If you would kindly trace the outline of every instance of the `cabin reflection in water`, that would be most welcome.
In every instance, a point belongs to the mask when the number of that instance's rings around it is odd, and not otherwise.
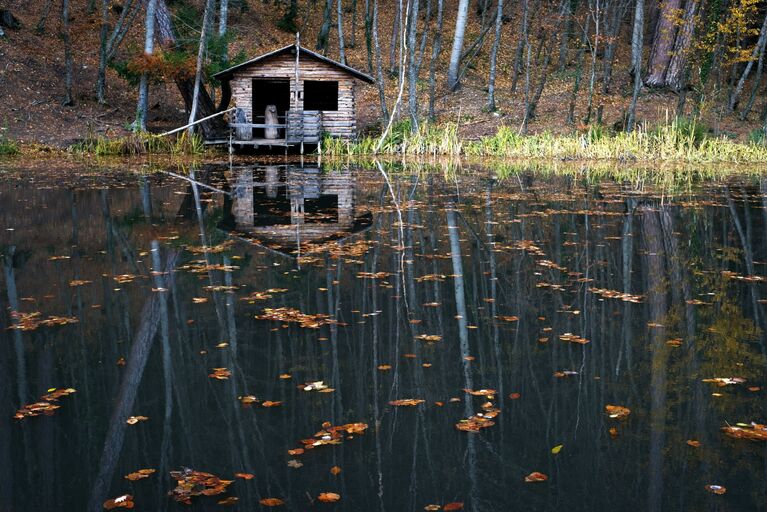
[[[305,167],[276,165],[260,167],[234,167],[230,179],[231,199],[225,206],[223,227],[240,235],[253,242],[292,257],[297,257],[318,249],[317,245],[335,240],[339,241],[369,228],[372,223],[372,216],[370,212],[355,213],[356,178],[351,170],[323,172],[318,167]]]

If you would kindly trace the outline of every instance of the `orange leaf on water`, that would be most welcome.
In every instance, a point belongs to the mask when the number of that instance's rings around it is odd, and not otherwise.
[[[447,503],[443,508],[444,511],[454,511],[461,510],[465,507],[463,502],[450,502],[452,503]]]
[[[326,492],[319,494],[318,499],[319,501],[327,503],[331,503],[339,501],[341,498],[340,494],[329,492]]]
[[[134,507],[133,496],[127,494],[105,501],[103,504],[103,508],[107,510],[112,510],[118,508],[124,508],[131,509]]]
[[[528,483],[537,482],[541,482],[546,481],[548,480],[548,476],[542,473],[538,472],[533,472],[531,473],[525,477],[524,481]]]
[[[281,506],[285,504],[284,500],[283,500],[279,498],[264,498],[259,501],[261,505],[269,507]]]

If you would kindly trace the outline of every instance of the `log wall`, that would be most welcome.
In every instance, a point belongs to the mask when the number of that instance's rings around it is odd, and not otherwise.
[[[297,85],[295,79],[295,55],[278,55],[274,57],[237,70],[231,79],[232,96],[236,106],[244,110],[248,120],[253,122],[252,101],[252,80],[257,79],[289,79],[292,96],[298,91],[298,108],[303,110],[303,80],[338,81],[338,111],[322,111],[322,121],[323,131],[335,137],[348,139],[356,137],[356,116],[355,109],[354,80],[352,76],[330,64],[303,55],[299,62],[299,80]]]

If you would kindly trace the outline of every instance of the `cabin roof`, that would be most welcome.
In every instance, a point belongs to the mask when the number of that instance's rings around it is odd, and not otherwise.
[[[215,74],[212,76],[220,80],[228,80],[235,71],[256,64],[269,58],[287,53],[295,52],[296,44],[291,44],[256,57],[240,64],[231,67]],[[360,71],[298,45],[300,57],[306,56],[324,62],[344,71],[358,79],[368,83],[374,83],[374,79],[370,76]]]

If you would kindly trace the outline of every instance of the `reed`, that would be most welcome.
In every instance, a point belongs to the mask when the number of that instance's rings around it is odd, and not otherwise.
[[[746,143],[737,142],[724,137],[709,136],[704,126],[693,120],[677,118],[655,127],[641,126],[632,132],[610,132],[603,126],[593,125],[582,131],[567,135],[555,135],[547,132],[523,136],[509,126],[500,126],[494,135],[470,141],[461,141],[458,124],[454,123],[439,125],[425,123],[411,131],[409,121],[395,125],[376,153],[379,138],[368,136],[355,141],[343,141],[327,137],[323,142],[323,153],[332,156],[369,155],[375,154],[413,156],[468,156],[509,158],[516,159],[531,158],[561,160],[613,160],[622,162],[659,161],[698,163],[755,163],[767,161],[767,145],[762,138],[753,137]]]
[[[204,150],[203,138],[196,134],[189,135],[186,131],[178,136],[174,138],[157,136],[152,134],[144,133],[131,134],[123,137],[111,138],[89,134],[81,141],[68,147],[68,152],[82,154],[90,154],[98,156],[135,156],[147,154],[161,154],[182,155],[201,154]]]

